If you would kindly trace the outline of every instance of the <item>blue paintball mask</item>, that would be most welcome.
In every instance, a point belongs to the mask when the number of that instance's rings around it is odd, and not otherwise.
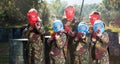
[[[99,20],[95,21],[95,24],[93,26],[94,33],[95,32],[103,33],[105,31],[104,24],[101,20]]]
[[[63,31],[64,29],[63,30],[63,25],[61,21],[62,20],[55,20],[52,25],[52,27],[55,33],[56,32]]]
[[[79,32],[87,34],[88,32],[88,27],[86,23],[82,22],[80,22],[78,26],[78,32]]]

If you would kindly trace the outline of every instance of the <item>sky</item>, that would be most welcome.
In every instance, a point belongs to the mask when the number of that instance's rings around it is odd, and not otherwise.
[[[60,1],[65,1],[69,3],[67,4],[73,4],[71,5],[76,4],[81,5],[83,0],[62,0]],[[101,0],[84,0],[84,4],[90,4],[97,3],[101,3],[103,1]],[[49,2],[52,1],[54,0],[52,0],[45,0]]]

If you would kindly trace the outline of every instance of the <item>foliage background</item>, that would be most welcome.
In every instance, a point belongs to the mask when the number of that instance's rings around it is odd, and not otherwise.
[[[61,20],[64,16],[64,11],[65,7],[69,4],[65,1],[58,0],[54,0],[50,3],[47,2],[47,0],[30,0],[32,1],[28,0],[1,0],[0,5],[0,26],[2,27],[19,26],[23,26],[23,25],[28,23],[27,20],[26,16],[27,12],[30,8],[36,8],[38,10],[40,18],[41,18],[46,29],[46,30],[50,30],[51,28],[51,22],[55,20],[55,19],[59,19]],[[82,18],[83,19],[77,21],[84,21],[89,23],[89,14],[93,11],[97,10],[97,11],[101,12],[101,16],[102,20],[106,23],[107,26],[113,25],[115,27],[120,27],[119,25],[120,23],[120,14],[119,16],[120,10],[120,0],[103,0],[102,3],[92,4],[85,4],[83,7],[83,11],[81,17],[80,15],[80,11],[81,5],[73,5],[76,9],[76,16],[75,14],[76,19]]]

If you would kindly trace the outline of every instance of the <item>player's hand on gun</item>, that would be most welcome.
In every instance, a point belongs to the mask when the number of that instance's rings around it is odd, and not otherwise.
[[[85,33],[80,33],[80,31],[77,35],[77,38],[82,38],[83,40],[86,36]]]
[[[60,35],[58,34],[56,34],[55,37],[56,40],[59,40],[60,39]]]
[[[99,29],[97,32],[95,32],[92,38],[92,41],[95,42],[97,41],[97,38],[101,38],[102,36],[102,32],[101,34]]]
[[[40,27],[40,22],[36,22],[35,25],[35,26],[38,30]]]
[[[71,27],[65,26],[65,32],[69,34],[67,35],[74,37],[75,33],[74,35],[74,31],[73,33],[72,30],[69,28]]]

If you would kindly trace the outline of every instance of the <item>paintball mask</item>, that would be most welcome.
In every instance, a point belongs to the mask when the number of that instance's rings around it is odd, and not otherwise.
[[[95,32],[99,33],[97,32],[102,33],[103,33],[105,29],[104,27],[104,23],[100,20],[99,20],[95,21],[95,22],[93,26],[94,33]]]
[[[68,21],[69,20],[70,20],[74,18],[75,12],[75,8],[72,6],[68,6],[65,10],[65,15]]]
[[[56,32],[63,31],[64,29],[63,30],[63,25],[61,21],[59,20],[55,20],[52,25],[52,27],[55,33]]]
[[[100,13],[98,12],[92,12],[89,17],[90,21],[90,22],[92,25],[93,26],[96,20],[100,20]]]
[[[88,32],[88,27],[86,23],[82,22],[80,22],[78,26],[78,32],[87,34]]]
[[[37,22],[38,18],[38,13],[35,9],[31,9],[29,12],[28,10],[27,17],[30,24],[31,25],[34,27],[34,24]]]

